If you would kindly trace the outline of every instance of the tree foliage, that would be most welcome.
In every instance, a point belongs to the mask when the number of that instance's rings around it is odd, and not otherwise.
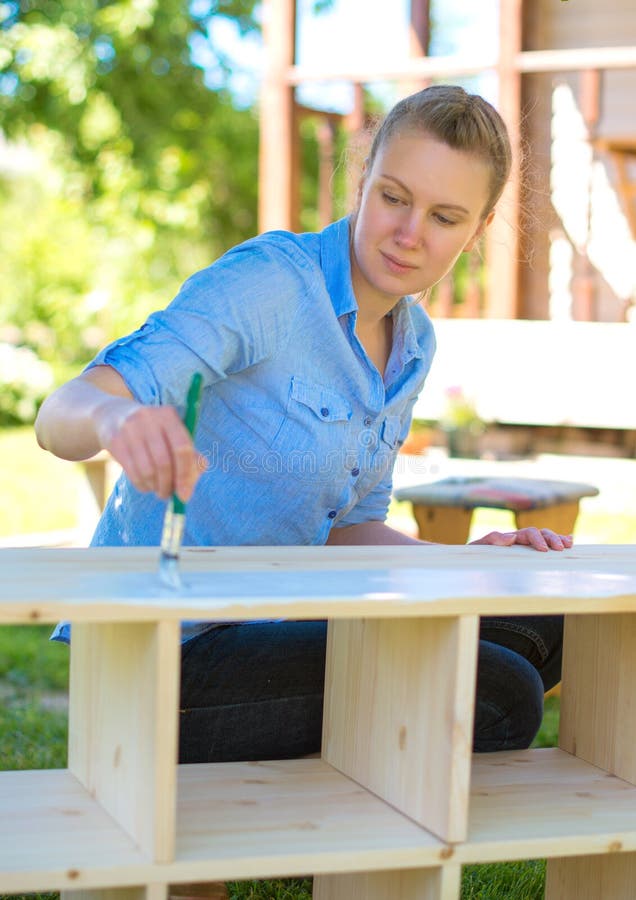
[[[0,166],[0,240],[3,246],[1,273],[5,287],[0,325],[20,328],[22,341],[35,347],[41,356],[69,362],[86,360],[98,344],[140,321],[153,308],[165,304],[184,277],[256,231],[258,126],[254,110],[236,108],[227,87],[211,90],[192,50],[205,41],[219,84],[230,68],[211,43],[208,31],[213,16],[232,16],[242,34],[257,28],[253,0],[67,0],[13,0],[0,4],[0,126],[14,155],[18,146],[21,164]]]

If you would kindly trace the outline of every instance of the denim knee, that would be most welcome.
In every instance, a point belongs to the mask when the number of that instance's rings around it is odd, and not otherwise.
[[[547,616],[482,617],[480,624],[480,639],[508,648],[519,654],[532,664],[538,672],[543,682],[544,691],[548,690],[561,680],[563,633],[563,615],[549,615]]]
[[[530,745],[540,727],[543,714],[544,684],[536,668],[521,655],[505,647],[480,639],[479,647],[474,735],[474,751],[479,752],[525,749]]]

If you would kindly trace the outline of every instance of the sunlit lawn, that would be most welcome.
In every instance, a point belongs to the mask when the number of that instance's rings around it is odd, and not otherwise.
[[[72,463],[58,459],[38,446],[31,427],[17,428],[0,428],[0,537],[14,534],[66,529],[75,527],[77,520],[78,501],[82,475],[79,467]]]
[[[1,626],[0,631],[0,758],[5,769],[64,767],[66,763],[67,718],[65,709],[51,706],[51,697],[64,696],[68,675],[68,652],[66,647],[48,641],[49,628],[34,626]],[[0,537],[21,532],[38,532],[76,527],[82,473],[76,465],[57,460],[37,447],[31,429],[0,430]],[[540,900],[543,896],[545,864],[542,860],[464,867],[461,900]],[[231,885],[231,900],[311,900],[311,880],[305,879],[268,882],[243,882]],[[583,510],[579,522],[582,530],[600,535],[603,542],[628,542],[636,540],[636,521],[630,509],[624,517],[611,510],[606,513],[596,511],[588,517]],[[548,698],[544,721],[535,746],[554,746],[558,732],[558,698]],[[483,533],[495,528],[507,531],[511,526],[509,513],[493,510],[479,510],[474,526]],[[394,524],[409,524],[409,512],[406,504],[393,504],[391,513]],[[41,899],[58,895],[39,895]]]

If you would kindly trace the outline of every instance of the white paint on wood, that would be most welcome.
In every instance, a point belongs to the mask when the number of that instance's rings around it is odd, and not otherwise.
[[[505,548],[489,546],[462,547],[414,545],[400,548],[329,548],[217,548],[183,551],[181,566],[186,589],[177,593],[162,586],[157,575],[157,551],[153,548],[94,548],[78,550],[0,550],[0,621],[29,623],[69,618],[79,622],[144,621],[191,619],[233,620],[286,617],[291,618],[413,617],[468,614],[630,611],[636,609],[636,548],[629,545],[592,547],[583,546],[559,553],[538,553],[526,547]]]

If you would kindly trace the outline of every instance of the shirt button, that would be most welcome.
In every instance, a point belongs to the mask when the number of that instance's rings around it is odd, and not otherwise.
[[[326,418],[329,414],[329,409],[326,407],[322,407],[320,411],[322,416]]]
[[[351,470],[351,474],[353,477],[357,477],[360,473],[360,469],[356,466]]]
[[[335,510],[330,510],[328,514],[328,518],[330,519],[334,519],[336,517],[337,513],[337,511]]]
[[[366,416],[363,421],[363,424],[367,427],[369,427],[372,423],[372,419],[370,416]]]

